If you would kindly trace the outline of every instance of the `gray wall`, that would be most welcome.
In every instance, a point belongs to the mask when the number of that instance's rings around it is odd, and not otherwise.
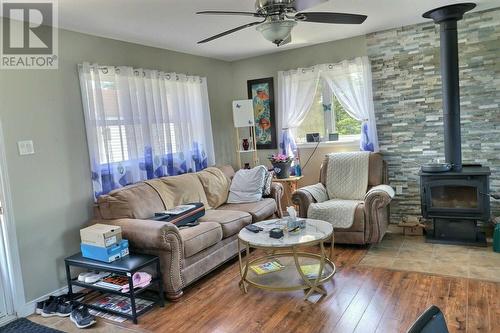
[[[415,25],[367,35],[368,54],[371,60],[373,75],[373,87],[380,148],[389,164],[389,175],[391,186],[403,185],[403,195],[396,197],[392,204],[392,218],[395,223],[405,214],[420,215],[420,209],[418,177],[419,166],[436,158],[444,159],[441,81],[439,65],[439,27],[431,23]],[[464,163],[482,163],[492,169],[491,185],[492,191],[500,191],[500,60],[500,9],[479,13],[467,14],[464,20],[458,23],[460,73],[462,150]],[[500,207],[492,201],[493,211],[498,215]]]
[[[88,152],[86,142],[83,113],[76,64],[86,61],[112,65],[124,65],[196,74],[207,77],[212,115],[213,133],[220,133],[224,131],[225,114],[223,110],[230,109],[232,95],[230,63],[153,48],[61,30],[60,34],[59,51],[60,62],[58,70],[0,70],[0,117],[3,127],[16,229],[18,238],[25,291],[27,300],[31,300],[61,287],[65,280],[63,258],[79,250],[79,230],[89,218],[91,213],[91,188]],[[224,135],[215,135],[216,160],[221,162],[221,157],[233,152],[233,143],[224,139]],[[33,139],[36,154],[19,157],[17,150],[17,140]]]
[[[238,61],[232,62],[233,85],[232,96],[235,99],[247,99],[247,80],[269,77],[274,77],[275,98],[277,99],[277,72],[280,71],[312,66],[318,64],[336,62],[361,56],[366,55],[366,47],[365,36],[360,36],[352,38],[315,45],[247,59]],[[272,150],[263,150],[259,152],[260,163],[268,163],[267,156],[275,152]],[[232,126],[232,115],[229,115],[226,119],[227,126]],[[277,133],[279,137],[280,132],[277,127]],[[233,136],[232,142],[236,142]],[[276,116],[277,119],[277,110],[275,110]]]

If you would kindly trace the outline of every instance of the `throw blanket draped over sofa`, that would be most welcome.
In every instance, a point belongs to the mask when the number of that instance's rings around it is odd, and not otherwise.
[[[328,178],[326,184],[326,193],[329,200],[323,201],[325,196],[317,186],[321,184],[311,186],[311,188],[306,187],[302,189],[309,192],[318,201],[309,206],[307,214],[309,218],[322,220],[330,222],[336,228],[348,228],[352,226],[356,209],[359,204],[363,202],[367,190],[368,182],[369,152],[346,152],[344,153],[335,153],[328,155],[328,164],[327,168]]]

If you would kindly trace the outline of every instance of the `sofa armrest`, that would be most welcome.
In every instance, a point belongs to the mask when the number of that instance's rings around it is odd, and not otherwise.
[[[121,227],[123,238],[127,239],[134,248],[154,250],[159,250],[172,251],[174,247],[183,246],[178,228],[173,224],[169,222],[149,220],[133,219],[116,219],[102,221],[102,223],[115,225]]]
[[[173,224],[169,222],[149,220],[133,219],[117,219],[113,220],[102,220],[97,222],[101,223],[121,226],[123,238],[128,240],[131,246],[140,253],[144,253],[153,254],[159,256],[161,265],[164,285],[167,296],[174,298],[180,297],[184,283],[182,272],[182,264],[184,252],[182,239],[178,228]]]
[[[367,243],[377,243],[381,241],[387,229],[389,222],[389,205],[395,194],[394,190],[389,185],[379,185],[370,189],[366,194],[364,199],[365,221],[365,229],[366,227],[365,239]]]
[[[282,217],[282,213],[281,200],[283,196],[283,187],[281,183],[276,182],[272,182],[271,185],[271,191],[269,195],[266,197],[272,198],[276,201],[276,205],[277,209],[276,213],[280,219]]]
[[[307,216],[308,209],[311,203],[315,203],[316,201],[309,192],[302,189],[297,189],[292,195],[292,203],[298,206],[299,210],[298,215],[302,218],[306,218]]]

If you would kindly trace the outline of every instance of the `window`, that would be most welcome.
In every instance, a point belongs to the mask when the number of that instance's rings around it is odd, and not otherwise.
[[[361,130],[361,123],[349,115],[333,94],[331,101],[331,108],[327,108],[323,103],[323,89],[322,84],[326,84],[320,82],[317,89],[311,109],[302,123],[296,130],[296,143],[306,143],[306,134],[311,133],[319,133],[323,141],[328,141],[328,134],[337,132],[340,138],[347,136],[354,136],[359,137]]]
[[[133,156],[129,156],[128,142],[135,133],[141,130],[140,126],[131,124],[134,121],[127,121],[126,117],[121,116],[119,112],[118,97],[115,83],[111,77],[107,80],[101,81],[102,100],[104,112],[104,119],[101,119],[99,129],[100,135],[99,146],[99,162],[102,164],[123,162],[132,159],[141,158],[145,152],[141,149]],[[175,125],[171,122],[167,123],[160,122],[149,124],[153,139],[154,151],[177,153]]]
[[[95,198],[114,189],[143,180],[198,171],[215,164],[206,78],[174,73],[167,73],[151,70],[136,69],[124,66],[118,67],[84,63],[79,68],[82,97],[91,165],[91,177]]]

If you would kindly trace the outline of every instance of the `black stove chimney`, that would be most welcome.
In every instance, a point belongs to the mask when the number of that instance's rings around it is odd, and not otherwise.
[[[453,171],[462,171],[460,119],[459,71],[458,58],[457,21],[462,19],[464,13],[471,10],[477,6],[473,3],[462,3],[442,7],[431,10],[423,14],[423,17],[433,19],[435,23],[440,25],[440,63],[442,80],[444,135],[445,159],[447,163],[451,164]]]

